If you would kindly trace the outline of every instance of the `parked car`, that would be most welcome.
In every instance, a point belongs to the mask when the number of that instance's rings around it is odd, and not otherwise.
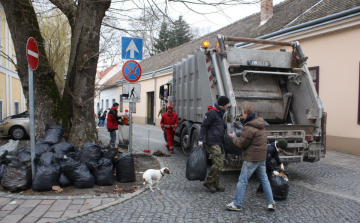
[[[0,122],[0,136],[4,136],[8,137],[9,136],[14,139],[17,140],[23,139],[29,136],[29,115],[27,111],[24,112],[16,115],[6,117],[5,119]]]

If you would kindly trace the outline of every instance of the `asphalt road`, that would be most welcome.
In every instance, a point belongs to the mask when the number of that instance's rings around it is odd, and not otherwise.
[[[161,190],[153,193],[149,190],[129,200],[115,206],[77,218],[69,220],[68,222],[200,222],[360,222],[360,170],[321,162],[313,163],[302,163],[294,165],[290,168],[290,191],[287,201],[277,201],[276,212],[267,212],[265,200],[256,196],[255,192],[259,182],[255,175],[250,179],[244,200],[244,209],[240,212],[230,212],[225,209],[225,205],[233,200],[238,179],[239,172],[224,172],[221,177],[221,183],[227,190],[223,193],[210,194],[200,182],[188,181],[185,177],[186,158],[178,147],[171,156],[161,158],[165,165],[170,168],[172,174],[165,177],[160,185]],[[166,151],[165,144],[161,129],[155,126],[134,124],[133,141],[134,152],[140,153],[149,146],[152,153],[158,150]],[[109,133],[102,128],[99,135],[104,143],[109,140]],[[148,138],[149,131],[151,136]]]

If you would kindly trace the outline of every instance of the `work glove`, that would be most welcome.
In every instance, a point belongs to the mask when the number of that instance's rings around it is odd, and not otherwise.
[[[274,171],[272,172],[273,176],[278,176],[279,174],[279,172],[278,171]]]
[[[228,136],[231,138],[235,137],[235,132],[230,132],[232,133],[228,132]]]
[[[283,171],[285,171],[283,163],[280,164],[280,169]]]
[[[203,141],[198,141],[198,146],[202,147],[203,149]]]

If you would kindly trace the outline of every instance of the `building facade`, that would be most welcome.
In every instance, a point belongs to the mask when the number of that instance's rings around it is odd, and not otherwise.
[[[26,111],[26,104],[24,95],[22,89],[21,83],[19,78],[14,64],[5,57],[11,58],[16,64],[16,56],[9,29],[8,25],[6,21],[5,14],[3,8],[0,3],[0,49],[2,53],[0,55],[0,120],[1,120],[8,116],[17,114]]]

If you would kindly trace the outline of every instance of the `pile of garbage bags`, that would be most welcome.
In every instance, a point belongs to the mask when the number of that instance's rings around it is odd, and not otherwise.
[[[7,190],[13,192],[26,190],[31,187],[36,191],[46,191],[51,190],[53,186],[57,185],[64,187],[73,186],[78,189],[85,188],[90,188],[95,185],[102,186],[112,185],[115,182],[114,169],[116,169],[116,179],[120,182],[133,182],[137,179],[135,178],[134,159],[132,153],[118,153],[118,148],[105,147],[99,144],[89,141],[82,145],[80,149],[66,142],[63,138],[64,133],[61,126],[56,126],[46,125],[45,130],[45,136],[37,141],[35,148],[35,155],[36,173],[32,182],[31,159],[31,153],[30,148],[22,148],[17,150],[18,141],[12,141],[0,148],[0,181],[2,186]]]

